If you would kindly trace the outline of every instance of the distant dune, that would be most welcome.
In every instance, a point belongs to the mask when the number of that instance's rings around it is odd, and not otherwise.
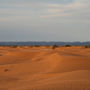
[[[39,47],[31,47],[27,46],[17,47],[10,47],[6,46],[8,47],[0,47],[0,89],[3,90],[90,90],[90,48],[86,48],[82,46],[63,47],[57,47],[56,49],[52,49],[52,47],[41,46]]]

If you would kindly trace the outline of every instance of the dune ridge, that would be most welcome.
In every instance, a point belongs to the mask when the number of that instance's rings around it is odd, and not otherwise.
[[[43,47],[20,47],[16,48],[8,47],[0,47],[0,87],[1,89],[16,90],[22,89],[25,90],[31,90],[35,89],[40,90],[46,89],[45,90],[83,90],[89,90],[90,88],[90,48],[86,49],[80,46],[78,47],[59,47],[54,50],[50,47],[46,47],[42,46]]]

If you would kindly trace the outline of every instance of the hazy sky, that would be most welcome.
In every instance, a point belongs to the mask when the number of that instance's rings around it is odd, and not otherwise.
[[[0,0],[0,41],[90,41],[90,0]]]

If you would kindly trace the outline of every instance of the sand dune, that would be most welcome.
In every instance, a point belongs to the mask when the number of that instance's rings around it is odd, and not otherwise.
[[[19,47],[15,48],[11,47],[0,47],[0,89],[5,90],[3,89],[14,90],[90,90],[90,48],[86,49],[83,47],[58,47],[58,48],[54,50],[50,47],[31,47],[25,46],[27,47]]]

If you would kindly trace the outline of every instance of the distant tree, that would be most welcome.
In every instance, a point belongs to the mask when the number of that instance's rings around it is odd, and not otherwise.
[[[52,48],[52,49],[56,49],[58,46],[57,45],[53,45]]]
[[[66,45],[64,46],[66,47],[70,47],[72,46],[68,44]]]
[[[86,45],[85,48],[90,48],[90,45]]]

